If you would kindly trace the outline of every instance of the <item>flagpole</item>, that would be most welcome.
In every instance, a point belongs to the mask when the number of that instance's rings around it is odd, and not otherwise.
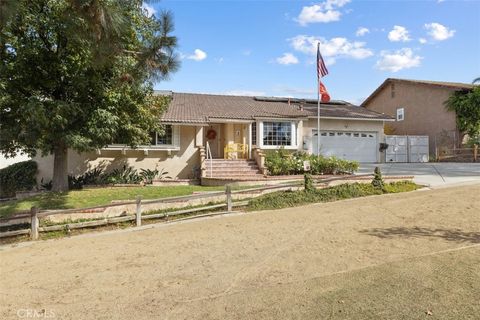
[[[317,156],[321,155],[320,154],[320,77],[318,73],[318,66],[317,69]],[[320,52],[320,42],[318,42],[317,47],[317,52]],[[318,63],[318,56],[317,58],[317,65]]]

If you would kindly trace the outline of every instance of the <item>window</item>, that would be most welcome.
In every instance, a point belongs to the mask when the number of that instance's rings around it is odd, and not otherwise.
[[[143,145],[136,146],[140,149],[163,150],[163,149],[170,150],[178,150],[180,147],[180,130],[179,126],[167,125],[162,126],[164,129],[162,134],[155,132],[150,132],[150,142]],[[117,138],[110,144],[105,148],[110,150],[125,149],[130,149],[130,147],[124,142]]]
[[[292,146],[292,123],[288,122],[263,122],[263,145],[268,146]]]
[[[393,82],[391,85],[391,98],[393,99],[395,96],[395,85]]]
[[[404,119],[404,108],[397,108],[396,113],[396,120],[399,121],[403,121]]]
[[[252,125],[251,129],[252,139],[251,143],[252,145],[256,145],[257,143],[257,127],[256,122],[253,122]]]
[[[173,127],[170,125],[165,125],[164,128],[164,133],[162,134],[156,133],[152,133],[151,136],[152,137],[151,141],[151,145],[173,145]]]

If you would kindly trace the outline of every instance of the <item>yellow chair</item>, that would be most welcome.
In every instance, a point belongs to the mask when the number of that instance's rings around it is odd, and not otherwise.
[[[247,146],[246,144],[234,143],[230,143],[225,146],[224,151],[224,159],[246,159],[247,157]]]

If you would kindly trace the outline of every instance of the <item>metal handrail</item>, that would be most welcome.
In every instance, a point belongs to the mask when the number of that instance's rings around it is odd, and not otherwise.
[[[207,162],[209,159],[210,173],[210,178],[212,177],[213,169],[213,159],[209,143],[207,140],[206,145],[206,158]]]

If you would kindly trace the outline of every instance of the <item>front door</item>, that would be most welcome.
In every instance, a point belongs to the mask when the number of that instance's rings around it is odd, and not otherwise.
[[[221,127],[219,124],[215,124],[204,128],[205,136],[205,141],[209,144],[212,156],[212,158],[221,158],[222,156],[220,150],[221,145],[220,143]]]

